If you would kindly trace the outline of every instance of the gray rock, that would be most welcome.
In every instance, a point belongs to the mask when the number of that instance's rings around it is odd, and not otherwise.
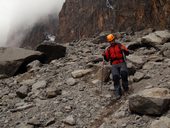
[[[29,70],[34,68],[39,67],[42,65],[40,61],[36,60],[32,62],[27,65],[27,69]]]
[[[162,117],[158,120],[153,121],[150,127],[151,128],[170,128],[170,118],[166,117]]]
[[[130,56],[127,56],[127,60],[134,64],[136,64],[134,65],[138,68],[141,68],[145,62],[144,61],[143,56],[132,55],[128,55]]]
[[[156,31],[155,34],[159,37],[163,39],[163,42],[165,42],[169,40],[170,40],[170,31],[166,30],[162,31]]]
[[[142,37],[142,42],[146,44],[150,44],[150,45],[154,46],[158,45],[163,44],[163,40],[160,36],[159,38],[155,33],[150,33],[149,35]]]
[[[64,123],[72,126],[76,125],[76,121],[73,116],[74,115],[71,115],[67,117],[63,120]]]
[[[74,86],[76,84],[76,80],[74,78],[70,78],[66,81],[67,85],[72,86]]]
[[[76,70],[71,73],[74,79],[75,78],[79,78],[93,71],[91,70],[93,69],[87,69],[85,70]]]
[[[51,125],[55,123],[55,118],[53,118],[49,119],[46,123],[45,126],[47,126]]]
[[[57,96],[57,95],[61,95],[62,91],[61,93],[61,90],[54,88],[48,87],[50,88],[47,88],[46,92],[47,98],[53,98]]]
[[[40,81],[36,82],[36,83],[32,85],[32,91],[34,92],[38,90],[46,87],[47,82],[45,81]]]
[[[20,48],[14,48],[10,47],[6,48],[5,47],[1,47],[0,50],[0,74],[2,74],[8,76],[12,76],[16,74],[16,73],[21,71],[21,73],[23,69],[26,68],[26,65],[31,62],[35,60],[41,60],[43,57],[43,53],[36,51],[28,50]]]
[[[153,88],[151,89],[147,89],[137,94],[132,95],[129,100],[129,107],[132,112],[141,114],[152,115],[160,115],[164,113],[168,109],[170,102],[170,90],[166,88]]]
[[[96,74],[95,73],[95,78],[98,80],[106,82],[108,82],[110,78],[111,68],[111,66],[109,65],[106,65],[98,67],[99,68]]]
[[[134,75],[133,81],[136,82],[138,82],[144,78],[144,73],[140,72],[136,72]]]
[[[23,98],[27,97],[27,96],[29,92],[29,87],[28,86],[24,86],[24,85],[20,87],[16,92],[17,96],[21,98]]]
[[[149,70],[153,68],[154,67],[154,63],[150,62],[149,62],[145,64],[144,65],[142,69],[147,70]]]
[[[38,118],[34,117],[28,121],[27,124],[32,125],[38,127],[42,126],[43,124],[42,123]]]
[[[167,44],[164,44],[161,50],[161,52],[163,55],[164,56],[168,58],[170,58],[170,43],[165,43]]]
[[[34,126],[26,124],[21,123],[21,124],[16,127],[20,128],[34,128]]]

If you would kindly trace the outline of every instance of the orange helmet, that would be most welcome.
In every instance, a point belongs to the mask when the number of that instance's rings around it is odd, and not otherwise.
[[[114,40],[115,38],[116,37],[112,34],[108,34],[110,35],[106,35],[108,36],[106,37],[108,42],[110,42]]]

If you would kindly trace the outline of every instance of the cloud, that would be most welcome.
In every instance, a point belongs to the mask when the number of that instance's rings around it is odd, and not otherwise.
[[[22,31],[30,27],[31,27],[41,19],[46,16],[50,14],[54,13],[58,14],[61,9],[62,6],[65,1],[66,0],[0,0],[0,46],[5,46],[8,36],[14,34],[11,32]],[[23,27],[24,25],[24,29]],[[19,36],[18,38],[20,38]]]

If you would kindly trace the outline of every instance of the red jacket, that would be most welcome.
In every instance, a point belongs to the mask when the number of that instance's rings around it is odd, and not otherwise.
[[[103,54],[104,58],[106,61],[110,61],[111,64],[118,64],[126,61],[123,59],[125,59],[124,55],[129,55],[129,52],[127,48],[123,45],[119,43],[115,43],[113,44],[106,49]]]

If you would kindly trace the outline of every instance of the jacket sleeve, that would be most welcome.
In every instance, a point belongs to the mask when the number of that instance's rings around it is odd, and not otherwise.
[[[125,46],[121,44],[121,48],[125,55],[128,56],[129,55],[129,51]]]
[[[110,58],[109,55],[109,48],[108,48],[103,52],[102,56],[103,54],[104,60],[108,62]]]

